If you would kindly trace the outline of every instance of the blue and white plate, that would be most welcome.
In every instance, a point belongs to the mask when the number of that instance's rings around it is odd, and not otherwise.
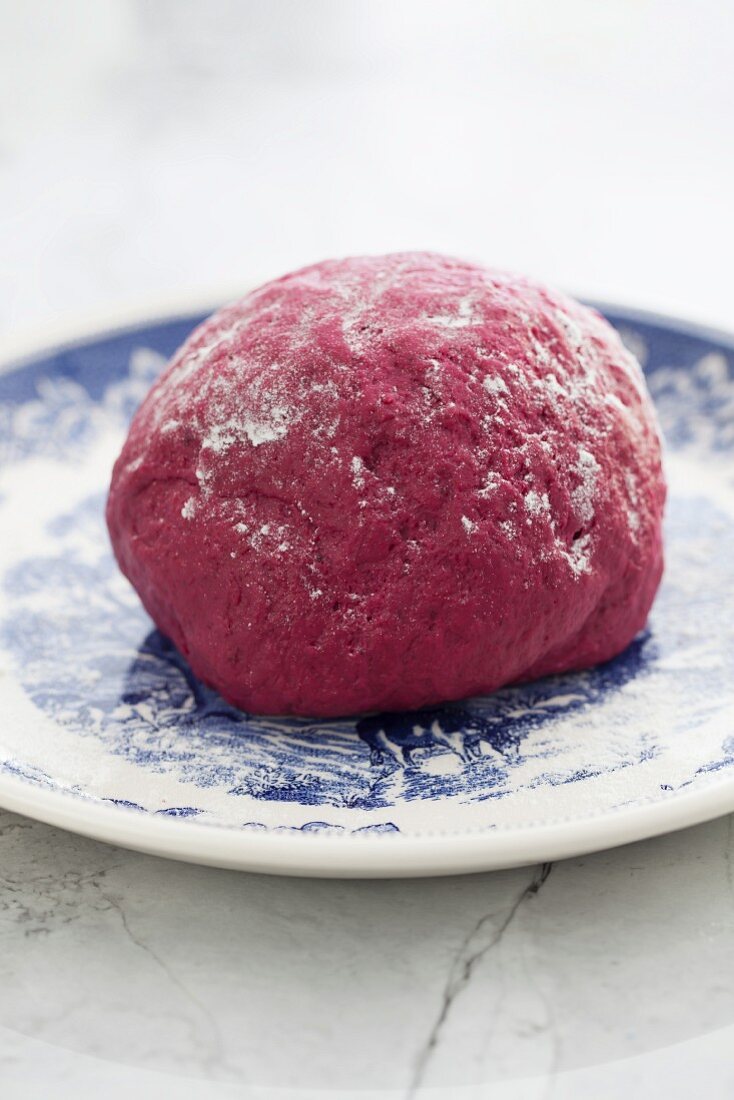
[[[644,365],[666,435],[670,496],[667,521],[667,574],[647,631],[620,657],[606,666],[415,714],[325,722],[265,719],[239,712],[197,681],[171,644],[156,631],[114,563],[102,517],[109,474],[132,413],[164,363],[202,315],[181,316],[78,339],[2,369],[0,385],[0,805],[44,821],[133,848],[202,863],[273,872],[338,876],[442,874],[546,861],[631,841],[701,821],[734,809],[734,338],[654,316],[610,308],[606,313]]]

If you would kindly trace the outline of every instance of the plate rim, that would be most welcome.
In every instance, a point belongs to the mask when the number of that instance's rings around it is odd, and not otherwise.
[[[211,313],[262,285],[254,280],[245,282],[238,292],[230,286],[208,294],[181,296],[153,304],[125,304],[114,310],[101,310],[75,316],[62,321],[32,326],[32,330],[20,331],[17,337],[5,336],[0,339],[0,374],[29,365],[38,358],[110,337],[128,335],[148,326],[172,323]],[[734,351],[734,329],[725,329],[704,321],[697,321],[652,309],[627,305],[617,301],[580,294],[572,294],[578,301],[604,314],[609,313],[630,322],[654,325],[684,335],[717,343]]]
[[[350,833],[345,832],[255,829],[194,819],[176,819],[35,786],[22,778],[0,774],[0,807],[83,836],[147,854],[226,869],[304,877],[343,878],[377,878],[446,876],[519,867],[586,855],[659,836],[705,822],[734,811],[734,776],[708,782],[694,790],[671,794],[669,799],[646,802],[629,809],[623,806],[597,815],[536,825],[528,824],[449,834],[425,832],[419,835]]]
[[[558,860],[605,850],[697,825],[734,811],[734,775],[713,779],[692,790],[671,793],[670,797],[569,820],[491,828],[460,833],[425,832],[415,835],[265,829],[255,829],[196,819],[173,819],[38,786],[20,777],[0,773],[0,807],[82,836],[145,853],[192,863],[238,870],[307,877],[376,878],[451,875],[510,868]],[[168,310],[122,310],[88,325],[65,326],[0,349],[0,375],[11,372],[50,354],[117,335],[129,335],[155,325],[180,321],[215,310],[213,296],[182,302]],[[652,325],[687,336],[702,339],[734,352],[734,332],[653,311],[605,301],[583,299],[587,304],[624,322]]]

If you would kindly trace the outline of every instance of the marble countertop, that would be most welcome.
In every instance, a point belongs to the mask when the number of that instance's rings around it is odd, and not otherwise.
[[[703,1087],[708,1098],[734,1095],[734,816],[667,837],[556,865],[451,879],[377,882],[291,880],[199,868],[127,852],[0,812],[0,1076],[3,1098],[174,1095],[185,1100],[220,1098],[401,1097],[584,1100],[625,1095],[688,1098]]]
[[[476,4],[468,0],[281,0],[276,4],[191,0],[65,0],[64,5],[8,3],[0,39],[0,341],[16,343],[83,316],[216,296],[329,254],[429,246],[529,272],[588,295],[659,309],[730,328],[734,146],[728,138],[734,81],[734,8],[702,0],[693,21],[685,0],[585,5],[575,1]],[[194,867],[118,850],[0,811],[0,1090],[4,1100],[141,1097],[214,1098],[426,1097],[553,1100],[734,1095],[734,817],[607,853],[546,867],[436,881],[338,882],[277,879]]]

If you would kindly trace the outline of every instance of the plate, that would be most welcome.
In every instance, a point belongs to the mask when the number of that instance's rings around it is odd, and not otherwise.
[[[168,857],[247,870],[322,876],[383,876],[445,874],[544,862],[660,834],[734,809],[734,336],[611,306],[604,311],[643,364],[666,435],[670,498],[667,519],[667,573],[648,628],[619,658],[603,667],[413,714],[323,722],[259,718],[237,711],[196,680],[174,647],[156,631],[113,561],[102,518],[110,470],[131,415],[168,356],[204,316],[192,313],[83,337],[4,367],[0,382],[0,804],[11,810],[103,840]]]

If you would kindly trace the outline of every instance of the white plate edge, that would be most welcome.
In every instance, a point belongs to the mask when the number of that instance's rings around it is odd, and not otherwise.
[[[223,868],[308,877],[345,878],[414,877],[461,874],[555,861],[620,846],[699,824],[734,811],[734,776],[704,784],[701,788],[628,809],[621,807],[611,813],[542,825],[529,825],[462,834],[424,834],[418,837],[392,834],[345,834],[266,831],[154,816],[143,811],[86,801],[65,793],[39,788],[22,779],[0,774],[0,807],[81,835],[154,855]]]

